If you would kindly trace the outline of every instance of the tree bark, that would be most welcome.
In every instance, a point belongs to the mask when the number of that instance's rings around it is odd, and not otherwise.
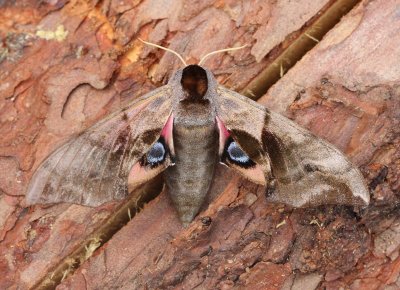
[[[243,92],[304,30],[336,1],[215,1],[64,1],[47,2],[26,1],[0,5],[0,34],[3,46],[0,55],[0,250],[0,289],[26,289],[38,287],[65,289],[107,289],[114,288],[137,289],[191,288],[306,289],[379,289],[400,287],[400,264],[399,123],[400,101],[398,79],[400,63],[399,34],[400,21],[395,0],[363,1],[350,13],[313,49],[272,87],[260,101],[269,108],[285,115],[339,147],[360,167],[371,188],[372,203],[366,210],[356,213],[350,207],[328,206],[312,209],[295,209],[267,202],[262,188],[242,179],[226,169],[218,168],[209,203],[189,227],[183,229],[165,191],[150,202],[103,246],[95,237],[104,232],[116,213],[125,211],[125,202],[114,202],[95,208],[66,204],[26,207],[24,197],[28,182],[41,161],[61,144],[113,111],[166,82],[173,72],[182,66],[175,56],[142,44],[137,37],[177,50],[190,63],[195,63],[209,51],[250,43],[248,48],[210,58],[205,65],[213,71],[221,84]],[[78,259],[74,255],[85,246],[88,259],[72,274]],[[71,274],[57,286],[59,274]]]

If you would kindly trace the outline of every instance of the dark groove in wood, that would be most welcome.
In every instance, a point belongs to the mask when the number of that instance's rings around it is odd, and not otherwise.
[[[337,24],[343,16],[347,14],[361,0],[337,0],[336,2],[327,4],[327,8],[322,9],[321,15],[317,15],[309,21],[311,23],[302,28],[302,32],[294,32],[296,33],[300,33],[296,39],[285,49],[280,53],[276,59],[261,72],[259,76],[252,80],[241,93],[246,96],[255,100],[264,95],[268,90],[274,84],[309,51],[323,38],[323,36]]]

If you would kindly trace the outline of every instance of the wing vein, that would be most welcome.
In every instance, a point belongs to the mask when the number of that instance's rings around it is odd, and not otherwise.
[[[83,189],[82,192],[89,192],[86,187],[87,187],[88,182],[90,178],[89,177],[91,173],[93,165],[94,165],[97,160],[97,157],[101,155],[101,152],[97,151],[95,156],[91,159],[92,161],[88,169],[87,175],[86,176],[85,181],[83,185]],[[98,148],[94,147],[94,149],[98,150]],[[89,196],[85,199],[89,200]],[[91,190],[90,193],[91,194],[92,194]]]
[[[112,152],[116,142],[118,139],[122,131],[123,132],[129,125],[128,121],[123,128],[124,129],[120,129],[113,139],[112,145],[108,151],[107,153],[107,157],[103,167],[99,184],[99,192],[101,192],[103,185],[103,180],[105,172],[107,168],[108,163],[110,159]]]
[[[55,169],[57,168],[60,162],[63,158],[67,152],[69,152],[70,149],[73,143],[74,142],[69,142],[65,145],[67,145],[67,149],[62,153],[60,157],[50,171],[48,176],[53,176],[54,174]],[[58,189],[60,181],[60,178],[57,177],[57,189]],[[45,184],[45,187],[43,189],[48,185],[48,177]],[[57,192],[55,189],[54,192]],[[61,148],[63,148],[62,146]]]
[[[63,188],[63,181],[64,181],[66,177],[70,167],[79,152],[80,152],[79,147],[74,154],[73,159],[72,157],[68,165],[65,169],[64,172],[67,174],[63,174],[57,185],[56,193],[57,192],[58,192],[61,185],[62,191],[60,193],[61,197],[64,191]],[[70,150],[70,147],[69,146],[68,151]]]
[[[82,162],[80,167],[79,168],[79,176],[82,176],[83,172],[83,167],[85,164],[89,159],[93,153],[96,149],[96,147],[92,146],[91,150],[90,150],[89,154],[87,154]],[[80,194],[80,199],[79,203],[82,204],[83,200],[83,196],[84,192],[82,191]],[[84,186],[83,188],[85,188]]]

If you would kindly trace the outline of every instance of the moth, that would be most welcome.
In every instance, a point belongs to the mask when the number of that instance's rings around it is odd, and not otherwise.
[[[209,70],[199,65],[188,65],[174,73],[167,85],[154,90],[109,116],[66,143],[49,156],[38,168],[31,180],[26,196],[27,204],[65,202],[93,206],[98,206],[108,201],[124,199],[128,194],[128,186],[134,188],[163,172],[166,187],[183,225],[188,225],[198,213],[204,201],[213,178],[216,165],[222,163],[238,172],[251,181],[265,187],[268,199],[275,202],[283,202],[295,207],[315,206],[326,204],[366,205],[369,201],[369,194],[360,172],[338,149],[307,131],[288,119],[243,96],[220,85]]]

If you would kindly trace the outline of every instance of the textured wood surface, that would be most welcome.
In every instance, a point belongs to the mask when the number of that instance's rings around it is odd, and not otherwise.
[[[194,288],[207,289],[241,287],[256,289],[302,289],[328,288],[379,289],[385,287],[400,287],[399,232],[399,89],[399,41],[400,13],[395,1],[364,1],[355,9],[271,89],[261,102],[276,111],[285,114],[338,146],[362,169],[371,186],[373,201],[371,208],[358,214],[346,207],[328,207],[305,210],[296,210],[266,203],[262,189],[220,168],[219,178],[212,191],[213,195],[222,192],[199,216],[188,229],[182,229],[167,195],[163,193],[149,204],[72,275],[60,284],[58,289],[108,289],[113,287],[125,289]],[[35,168],[57,146],[124,104],[163,83],[180,64],[172,55],[144,46],[136,40],[137,36],[176,49],[190,62],[195,62],[208,51],[250,43],[250,48],[210,58],[206,64],[223,84],[240,91],[268,65],[287,39],[326,6],[328,1],[251,1],[151,1],[53,1],[49,4],[32,2],[0,6],[0,34],[3,44],[0,67],[0,250],[0,288],[28,289],[42,280],[92,232],[99,228],[120,204],[111,203],[96,209],[64,204],[47,207],[25,207],[23,197],[28,182]]]

